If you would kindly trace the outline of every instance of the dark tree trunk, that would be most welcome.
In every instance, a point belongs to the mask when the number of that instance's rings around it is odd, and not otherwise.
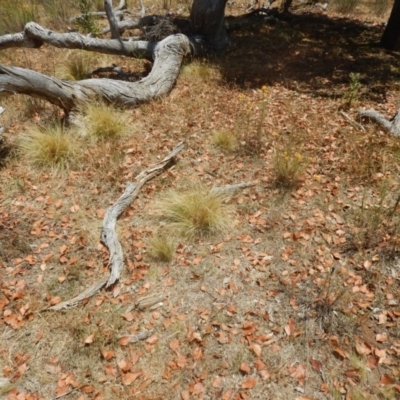
[[[400,0],[395,0],[388,23],[381,39],[380,44],[383,47],[389,50],[393,50],[399,42],[400,36]]]
[[[229,43],[229,38],[226,30],[224,16],[227,0],[194,0],[193,3],[190,16],[191,20],[192,30],[194,34],[204,36],[206,42],[209,47],[216,49],[224,49]]]

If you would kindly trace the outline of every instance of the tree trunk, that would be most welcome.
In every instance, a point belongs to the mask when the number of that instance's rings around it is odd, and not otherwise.
[[[193,34],[204,36],[206,42],[208,47],[219,50],[227,47],[229,43],[229,38],[226,29],[224,16],[227,0],[194,0],[193,3],[190,16]]]
[[[380,42],[380,45],[384,48],[390,50],[394,50],[399,41],[400,37],[400,0],[395,0],[387,25]]]

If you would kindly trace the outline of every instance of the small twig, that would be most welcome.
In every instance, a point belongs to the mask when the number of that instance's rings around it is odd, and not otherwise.
[[[153,332],[153,330],[147,330],[143,331],[138,333],[139,334],[131,335],[124,335],[119,337],[120,339],[124,337],[128,337],[129,339],[129,343],[135,343],[141,340],[144,340],[151,336],[151,335]]]
[[[220,187],[213,187],[210,191],[210,193],[219,195],[226,194],[231,194],[236,191],[240,189],[242,189],[256,185],[254,184],[256,183],[249,182],[246,182],[242,183],[224,186]]]
[[[364,127],[360,124],[353,120],[351,118],[348,114],[343,111],[340,111],[340,113],[351,125],[360,130],[364,132],[366,131]]]

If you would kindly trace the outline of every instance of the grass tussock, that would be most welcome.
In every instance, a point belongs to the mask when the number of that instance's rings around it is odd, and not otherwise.
[[[63,71],[63,78],[66,79],[79,81],[78,80],[90,79],[91,75],[92,67],[92,62],[93,58],[87,53],[81,52],[77,52],[79,53],[74,53],[69,57],[67,62]]]
[[[235,136],[229,131],[225,130],[218,130],[220,131],[215,131],[212,137],[212,142],[214,145],[222,150],[227,151],[234,151],[237,145],[237,140]]]
[[[275,185],[280,188],[287,189],[294,189],[298,187],[301,181],[302,176],[306,168],[306,159],[302,154],[289,147],[283,150],[277,150],[273,160],[273,180]]]
[[[157,235],[149,240],[147,244],[147,252],[151,259],[155,261],[164,262],[169,262],[172,260],[175,250],[176,244],[173,238],[167,237],[163,235]]]
[[[228,196],[211,191],[206,187],[202,185],[195,185],[183,190],[173,190],[167,193],[163,199],[157,205],[158,212],[162,217],[182,234],[188,237],[200,237],[214,234],[225,230],[229,225],[230,220],[228,212],[228,207],[224,204]]]
[[[30,127],[21,140],[19,146],[20,150],[29,163],[41,167],[49,167],[53,169],[67,169],[77,158],[79,153],[79,149],[74,139],[65,130],[60,124],[52,123],[42,127],[36,126]]]
[[[211,78],[213,74],[213,69],[207,65],[206,64],[193,62],[183,67],[181,73],[182,75],[190,77],[196,77],[201,79],[204,80]]]
[[[111,105],[108,105],[100,103],[92,103],[83,107],[74,122],[78,130],[78,133],[91,140],[98,141],[105,141],[116,140],[128,132],[129,128],[129,120],[130,116],[128,112],[116,108]]]

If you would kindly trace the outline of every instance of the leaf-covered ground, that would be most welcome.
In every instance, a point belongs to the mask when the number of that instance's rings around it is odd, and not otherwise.
[[[295,8],[290,18],[231,32],[233,44],[224,55],[186,63],[171,95],[129,111],[130,131],[117,141],[81,142],[79,160],[63,172],[33,166],[17,147],[28,126],[61,117],[59,111],[40,101],[18,96],[0,100],[6,111],[0,118],[6,129],[0,151],[0,394],[4,399],[300,399],[397,399],[400,395],[400,283],[399,258],[400,141],[373,125],[357,118],[359,108],[373,108],[391,117],[399,107],[400,52],[385,52],[376,46],[384,28],[381,20],[360,6],[357,15],[342,17],[332,11],[324,12],[318,6]],[[144,187],[139,197],[117,222],[125,257],[123,277],[111,290],[103,290],[83,304],[66,311],[53,312],[41,310],[75,296],[108,273],[108,252],[98,240],[104,213],[140,171],[164,157],[182,139],[186,145],[174,167]],[[180,191],[196,183],[211,187],[253,181],[255,185],[235,193],[225,206],[230,226],[218,234],[188,238],[173,230],[156,209],[170,188]],[[37,50],[15,49],[0,52],[0,62],[62,76],[62,67],[74,53],[46,47]],[[174,250],[171,262],[157,262],[149,254],[151,238],[165,234],[173,236]],[[128,72],[142,74],[149,69],[148,62],[108,56],[92,56],[94,66],[116,64]],[[235,15],[245,13],[245,2],[235,2],[226,12]],[[164,12],[159,5],[150,12]],[[177,4],[172,11],[185,10]]]

